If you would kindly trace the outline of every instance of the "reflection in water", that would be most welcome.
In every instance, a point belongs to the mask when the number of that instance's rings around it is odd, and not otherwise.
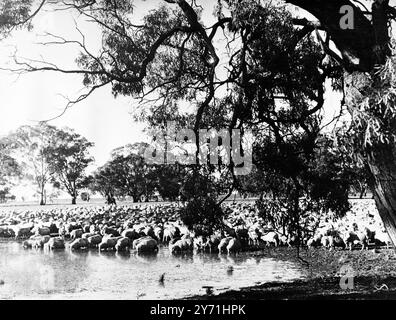
[[[224,254],[220,254],[219,257],[221,262],[225,264],[235,264],[239,265],[244,263],[247,262],[243,259],[241,259],[240,260],[239,255],[232,254],[228,255]]]
[[[116,252],[115,255],[118,259],[122,260],[126,260],[130,259],[130,252]]]
[[[149,263],[153,262],[157,260],[157,253],[143,253],[145,252],[137,253],[137,251],[134,255],[137,261],[144,263]]]
[[[258,280],[262,282],[278,280],[285,281],[302,277],[302,272],[299,266],[289,262],[276,260],[247,253],[243,253],[228,256],[224,254],[188,254],[170,255],[168,248],[161,248],[158,253],[150,254],[103,252],[96,250],[88,250],[80,252],[72,252],[68,249],[50,252],[41,250],[23,250],[21,243],[9,242],[0,242],[0,280],[4,280],[4,285],[0,285],[0,299],[49,299],[53,298],[60,299],[164,299],[179,298],[199,294],[204,294],[206,289],[211,288],[215,294],[225,289],[235,289],[245,286],[254,285]]]
[[[234,270],[232,266],[228,266],[227,270],[227,274],[228,276],[232,276]]]
[[[116,252],[114,251],[104,251],[94,250],[97,251],[98,255],[99,256],[109,259],[115,259],[116,257]]]
[[[260,264],[260,263],[262,259],[262,257],[258,256],[256,256],[252,258],[254,259],[254,260],[257,265]]]
[[[159,281],[159,285],[162,287],[165,287],[165,274],[167,273],[163,273],[160,277]]]

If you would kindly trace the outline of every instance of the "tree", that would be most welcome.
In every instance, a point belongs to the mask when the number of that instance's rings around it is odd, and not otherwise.
[[[186,206],[181,209],[180,216],[183,222],[189,229],[194,231],[196,235],[210,236],[215,231],[220,229],[224,226],[223,221],[224,213],[221,207],[216,200],[210,197],[207,196],[203,197],[198,197],[190,199],[186,205]]]
[[[104,165],[96,170],[93,175],[87,177],[84,181],[84,186],[91,190],[93,192],[97,192],[101,194],[105,198],[107,203],[111,204],[115,202],[116,191],[115,186],[113,171],[112,170],[113,168],[107,165]]]
[[[42,125],[30,126],[22,126],[8,136],[11,146],[13,156],[18,159],[24,177],[34,182],[37,187],[37,191],[40,198],[40,205],[46,205],[46,200],[45,194],[46,190],[46,186],[51,177],[51,170],[49,166],[47,149],[51,143],[51,138],[54,134],[57,128],[43,124]]]
[[[148,179],[154,182],[156,189],[160,195],[163,199],[167,199],[171,201],[175,201],[181,194],[181,190],[187,171],[185,167],[177,163],[172,165],[153,165],[152,169],[148,177]]]
[[[390,6],[388,0],[378,0],[372,1],[371,12],[366,13],[352,1],[343,0],[331,1],[318,1],[294,0],[289,2],[306,10],[315,16],[342,54],[337,60],[344,70],[343,80],[345,93],[345,103],[353,119],[351,131],[354,133],[352,143],[355,152],[360,154],[362,160],[369,169],[376,204],[386,229],[393,243],[396,244],[396,181],[392,178],[396,172],[396,151],[394,141],[396,126],[394,114],[395,107],[394,98],[394,55],[389,45],[394,40],[390,38],[388,24],[396,17],[396,10]],[[352,29],[342,30],[340,24],[340,6],[348,5],[353,9],[354,25]],[[327,46],[327,50],[330,54],[334,55]]]
[[[144,158],[140,155],[132,153],[128,154],[123,154],[117,151],[126,149],[122,148],[120,149],[116,149],[116,152],[112,152],[113,156],[107,163],[96,171],[92,177],[91,190],[99,192],[108,199],[116,197],[122,198],[128,196],[132,197],[135,201],[148,200],[153,193],[156,185],[155,177],[151,174],[152,168],[146,164]]]
[[[109,166],[114,167],[114,178],[116,182],[115,186],[120,194],[130,196],[136,201],[141,201],[143,198],[146,202],[152,194],[155,188],[155,182],[150,179],[149,178],[150,167],[145,162],[144,157],[134,154],[130,154],[126,156],[118,156],[110,161]]]
[[[343,216],[350,208],[348,197],[353,181],[357,179],[359,171],[355,168],[355,164],[349,153],[335,146],[331,137],[327,135],[320,135],[315,145],[314,153],[306,154],[302,152],[298,153],[291,149],[294,144],[289,144],[289,153],[279,152],[276,143],[266,140],[257,140],[254,154],[256,166],[250,175],[238,178],[238,188],[259,194],[260,198],[257,202],[260,214],[271,227],[293,237],[297,240],[306,239],[313,234],[321,218],[338,218]],[[295,148],[302,144],[300,140],[294,139]]]
[[[38,4],[37,8],[33,8],[34,6],[32,0],[3,0],[0,4],[0,37],[5,38],[10,35],[11,31],[15,29],[27,28],[31,30],[32,24],[31,25],[32,20],[39,12],[43,7],[46,1],[47,0],[43,0]],[[2,152],[0,155],[1,159],[0,180],[0,184],[4,189],[0,190],[2,200],[6,200],[10,197],[15,198],[9,194],[10,190],[9,186],[4,187],[4,186],[9,184],[9,179],[5,179],[14,176],[21,176],[21,169],[15,159],[7,155],[6,157],[3,153],[4,149],[3,140],[2,143]]]
[[[103,1],[75,1],[66,5],[95,22],[103,28],[104,38],[103,50],[96,57],[80,42],[82,53],[78,60],[80,67],[75,70],[63,70],[50,64],[26,65],[20,64],[18,70],[33,72],[44,70],[83,74],[88,91],[74,102],[80,101],[100,87],[111,84],[113,93],[141,97],[155,96],[157,103],[152,109],[178,104],[170,101],[185,100],[195,104],[197,110],[194,125],[196,134],[202,123],[223,108],[228,111],[225,123],[231,128],[247,126],[252,123],[260,123],[259,129],[268,131],[278,143],[283,144],[282,127],[287,121],[309,136],[322,127],[312,122],[312,115],[319,115],[324,105],[324,86],[327,79],[333,79],[333,87],[344,90],[345,98],[342,104],[347,107],[352,119],[349,130],[351,147],[369,169],[377,207],[392,240],[396,245],[396,180],[392,178],[396,172],[396,150],[394,139],[396,130],[394,94],[394,62],[388,24],[396,15],[396,11],[387,0],[373,0],[371,11],[365,9],[359,1],[347,0],[289,0],[285,2],[306,10],[318,19],[314,21],[293,17],[287,8],[280,10],[256,0],[218,0],[216,9],[217,23],[206,27],[199,17],[199,6],[183,0],[164,0],[168,5],[146,14],[143,26],[133,23],[133,9],[131,1]],[[226,63],[229,68],[226,78],[218,76],[221,59],[220,51],[228,53]],[[229,39],[221,51],[215,39],[222,28]],[[345,27],[345,17],[340,13],[342,8],[352,12],[351,21]],[[220,99],[217,93],[232,86],[232,93]],[[313,62],[300,68],[304,60]],[[331,43],[335,44],[339,52],[333,51]],[[278,108],[283,103],[287,108]]]
[[[69,193],[72,198],[72,204],[76,204],[79,189],[84,187],[85,169],[93,162],[93,158],[89,156],[89,149],[95,145],[71,129],[57,129],[51,137],[50,144],[48,144],[44,150],[54,183],[64,188]]]
[[[12,155],[12,142],[7,138],[9,137],[5,137],[0,140],[0,202],[5,202],[10,199],[16,199],[10,192],[10,188],[21,178],[22,174],[22,169],[15,158]]]
[[[198,235],[203,235],[208,236],[214,233],[212,232],[220,229],[224,226],[223,223],[224,213],[218,200],[223,190],[217,180],[209,170],[202,168],[204,170],[191,170],[187,172],[180,191],[183,198],[188,199],[187,203],[182,209],[180,215],[183,222],[188,228],[192,230]]]

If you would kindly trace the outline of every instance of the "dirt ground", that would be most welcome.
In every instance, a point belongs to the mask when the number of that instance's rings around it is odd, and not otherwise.
[[[191,299],[205,299],[216,300],[220,299],[251,300],[278,300],[296,299],[300,300],[317,299],[396,299],[396,251],[392,249],[375,249],[362,251],[358,250],[351,251],[341,250],[329,251],[325,249],[301,249],[300,256],[304,261],[297,258],[296,249],[274,248],[254,253],[278,259],[293,259],[304,266],[305,274],[305,279],[289,282],[272,282],[235,291],[230,291],[217,295],[210,295],[191,297]],[[340,282],[350,286],[342,288]]]

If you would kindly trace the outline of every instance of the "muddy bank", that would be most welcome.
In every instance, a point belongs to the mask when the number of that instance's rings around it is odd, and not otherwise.
[[[303,300],[312,299],[396,299],[396,252],[390,249],[357,251],[346,251],[342,250],[330,251],[322,249],[308,250],[304,249],[299,253],[304,262],[297,258],[296,249],[268,249],[254,254],[281,259],[294,259],[304,265],[305,275],[304,279],[287,282],[270,282],[255,286],[225,292],[218,295],[206,294],[208,295],[190,297],[189,299],[206,299],[215,300],[226,299],[237,300],[244,299],[248,300],[299,299]],[[348,284],[353,283],[353,288],[343,289],[339,283],[348,278]]]
[[[273,282],[258,286],[246,288],[236,291],[229,291],[215,296],[209,295],[192,297],[188,299],[200,300],[198,299],[213,300],[284,300],[295,299],[299,300],[322,299],[396,299],[396,277],[375,278],[371,277],[357,277],[354,282],[355,286],[355,290],[341,290],[339,287],[340,278],[336,277],[318,278],[304,281],[300,280],[290,283],[283,283]],[[387,285],[387,288],[383,287],[383,283]]]

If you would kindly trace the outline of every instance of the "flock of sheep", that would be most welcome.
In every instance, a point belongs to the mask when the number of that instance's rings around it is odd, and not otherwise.
[[[225,252],[229,253],[272,245],[277,246],[289,246],[295,244],[292,237],[270,229],[256,213],[254,203],[225,203],[226,208],[230,213],[222,229],[209,236],[196,235],[183,225],[179,217],[177,204],[120,206],[59,208],[30,211],[0,213],[0,238],[24,239],[23,246],[27,248],[42,248],[46,250],[62,249],[79,250],[94,248],[101,251],[118,251],[157,252],[160,245],[168,246],[171,253],[190,252]],[[389,245],[390,241],[379,220],[374,218],[375,207],[369,203],[362,202],[354,204],[350,216],[335,222],[323,222],[312,237],[303,240],[302,244],[312,248],[322,246],[330,248],[340,247],[352,249],[356,247],[363,249],[371,245],[380,246]]]

